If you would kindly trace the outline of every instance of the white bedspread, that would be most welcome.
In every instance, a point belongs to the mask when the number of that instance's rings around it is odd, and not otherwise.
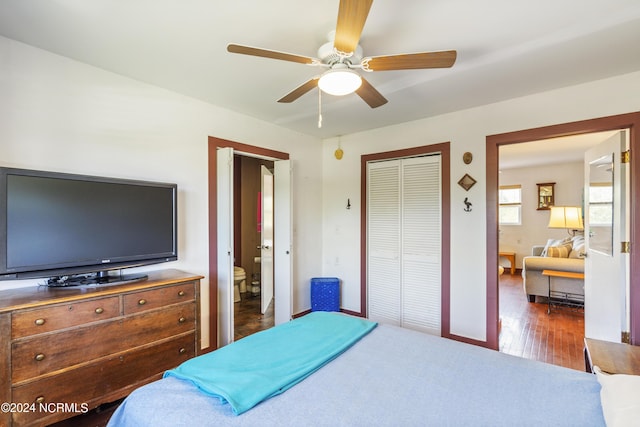
[[[135,390],[117,410],[108,427],[168,426],[508,426],[604,426],[599,393],[600,387],[595,375],[519,358],[482,348],[387,325],[379,325],[376,329],[336,359],[286,392],[258,405],[246,413],[236,416],[228,405],[205,395],[188,383],[174,378],[166,378]]]

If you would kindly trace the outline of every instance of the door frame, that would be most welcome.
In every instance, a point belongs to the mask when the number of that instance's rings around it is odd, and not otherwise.
[[[436,144],[365,155],[361,155],[361,216],[360,221],[361,227],[360,238],[360,276],[361,280],[360,291],[361,298],[360,303],[360,313],[350,313],[367,318],[367,196],[367,163],[371,161],[389,160],[437,153],[441,154],[441,177],[442,187],[441,212],[442,216],[441,231],[442,235],[441,240],[441,335],[448,338],[465,339],[461,337],[453,337],[450,333],[450,197],[450,141]]]
[[[231,148],[238,153],[264,157],[276,160],[289,160],[289,153],[282,152],[210,136],[208,136],[208,214],[208,218],[209,279],[209,347],[203,351],[210,351],[217,348],[218,338],[218,294],[217,281],[218,271],[217,258],[218,254],[217,245],[217,153],[218,148]]]
[[[554,125],[486,136],[486,228],[487,232],[486,243],[486,258],[487,262],[486,275],[486,347],[499,350],[499,325],[498,276],[496,267],[498,263],[498,165],[499,146],[532,141],[598,132],[629,129],[629,147],[632,153],[640,153],[640,112],[628,113]],[[631,197],[629,223],[631,250],[629,262],[630,274],[630,343],[636,345],[640,345],[640,249],[634,250],[634,242],[640,242],[640,202],[637,197]],[[640,154],[630,156],[630,193],[633,196],[636,189],[640,190],[640,166]]]

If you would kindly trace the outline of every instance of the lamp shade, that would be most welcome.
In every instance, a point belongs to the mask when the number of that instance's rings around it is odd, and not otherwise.
[[[335,67],[325,72],[320,78],[318,82],[318,86],[322,91],[331,95],[340,96],[352,93],[360,87],[362,83],[361,77],[354,71],[345,66],[343,67]]]
[[[582,212],[580,207],[566,206],[552,206],[550,209],[550,215],[548,227],[551,228],[561,228],[575,230],[583,230]]]

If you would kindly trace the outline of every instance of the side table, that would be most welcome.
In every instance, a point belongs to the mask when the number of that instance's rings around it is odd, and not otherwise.
[[[516,265],[515,260],[515,256],[516,256],[515,252],[508,252],[500,251],[499,253],[499,257],[503,257],[507,259],[510,263],[510,274],[513,275],[515,274]]]
[[[588,338],[584,338],[585,347],[584,351],[585,361],[585,370],[588,372],[593,372],[593,366],[597,366],[604,372],[611,374],[621,374],[640,375],[640,346],[636,346],[622,343],[617,343]]]

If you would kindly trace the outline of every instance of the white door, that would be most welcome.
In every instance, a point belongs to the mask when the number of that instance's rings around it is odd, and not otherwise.
[[[233,341],[234,333],[233,289],[233,269],[234,265],[233,258],[233,232],[234,228],[233,203],[233,148],[222,148],[217,151],[217,256],[218,324],[218,347],[223,346]],[[210,307],[210,315],[215,315],[215,308]]]
[[[404,159],[402,171],[402,237],[403,327],[420,330],[437,335],[441,335],[441,220],[441,156],[432,156]]]
[[[626,131],[620,131],[612,137],[585,153],[585,239],[586,247],[585,270],[585,337],[615,342],[621,342],[621,332],[629,330],[628,315],[628,253],[621,253],[621,241],[628,241],[627,219],[628,203],[628,164],[621,163],[621,151],[625,151],[627,146]]]
[[[274,272],[275,292],[274,323],[278,325],[289,321],[292,315],[292,288],[291,284],[292,272],[292,223],[291,200],[291,165],[289,160],[274,161]]]
[[[383,161],[367,164],[367,311],[369,319],[376,321],[401,326],[402,301],[401,294],[402,285],[400,256],[401,248],[401,213],[400,182],[401,164],[400,160]]]
[[[261,313],[264,314],[273,300],[274,292],[274,255],[274,179],[273,175],[265,166],[261,166],[261,248],[260,252],[261,260]]]

